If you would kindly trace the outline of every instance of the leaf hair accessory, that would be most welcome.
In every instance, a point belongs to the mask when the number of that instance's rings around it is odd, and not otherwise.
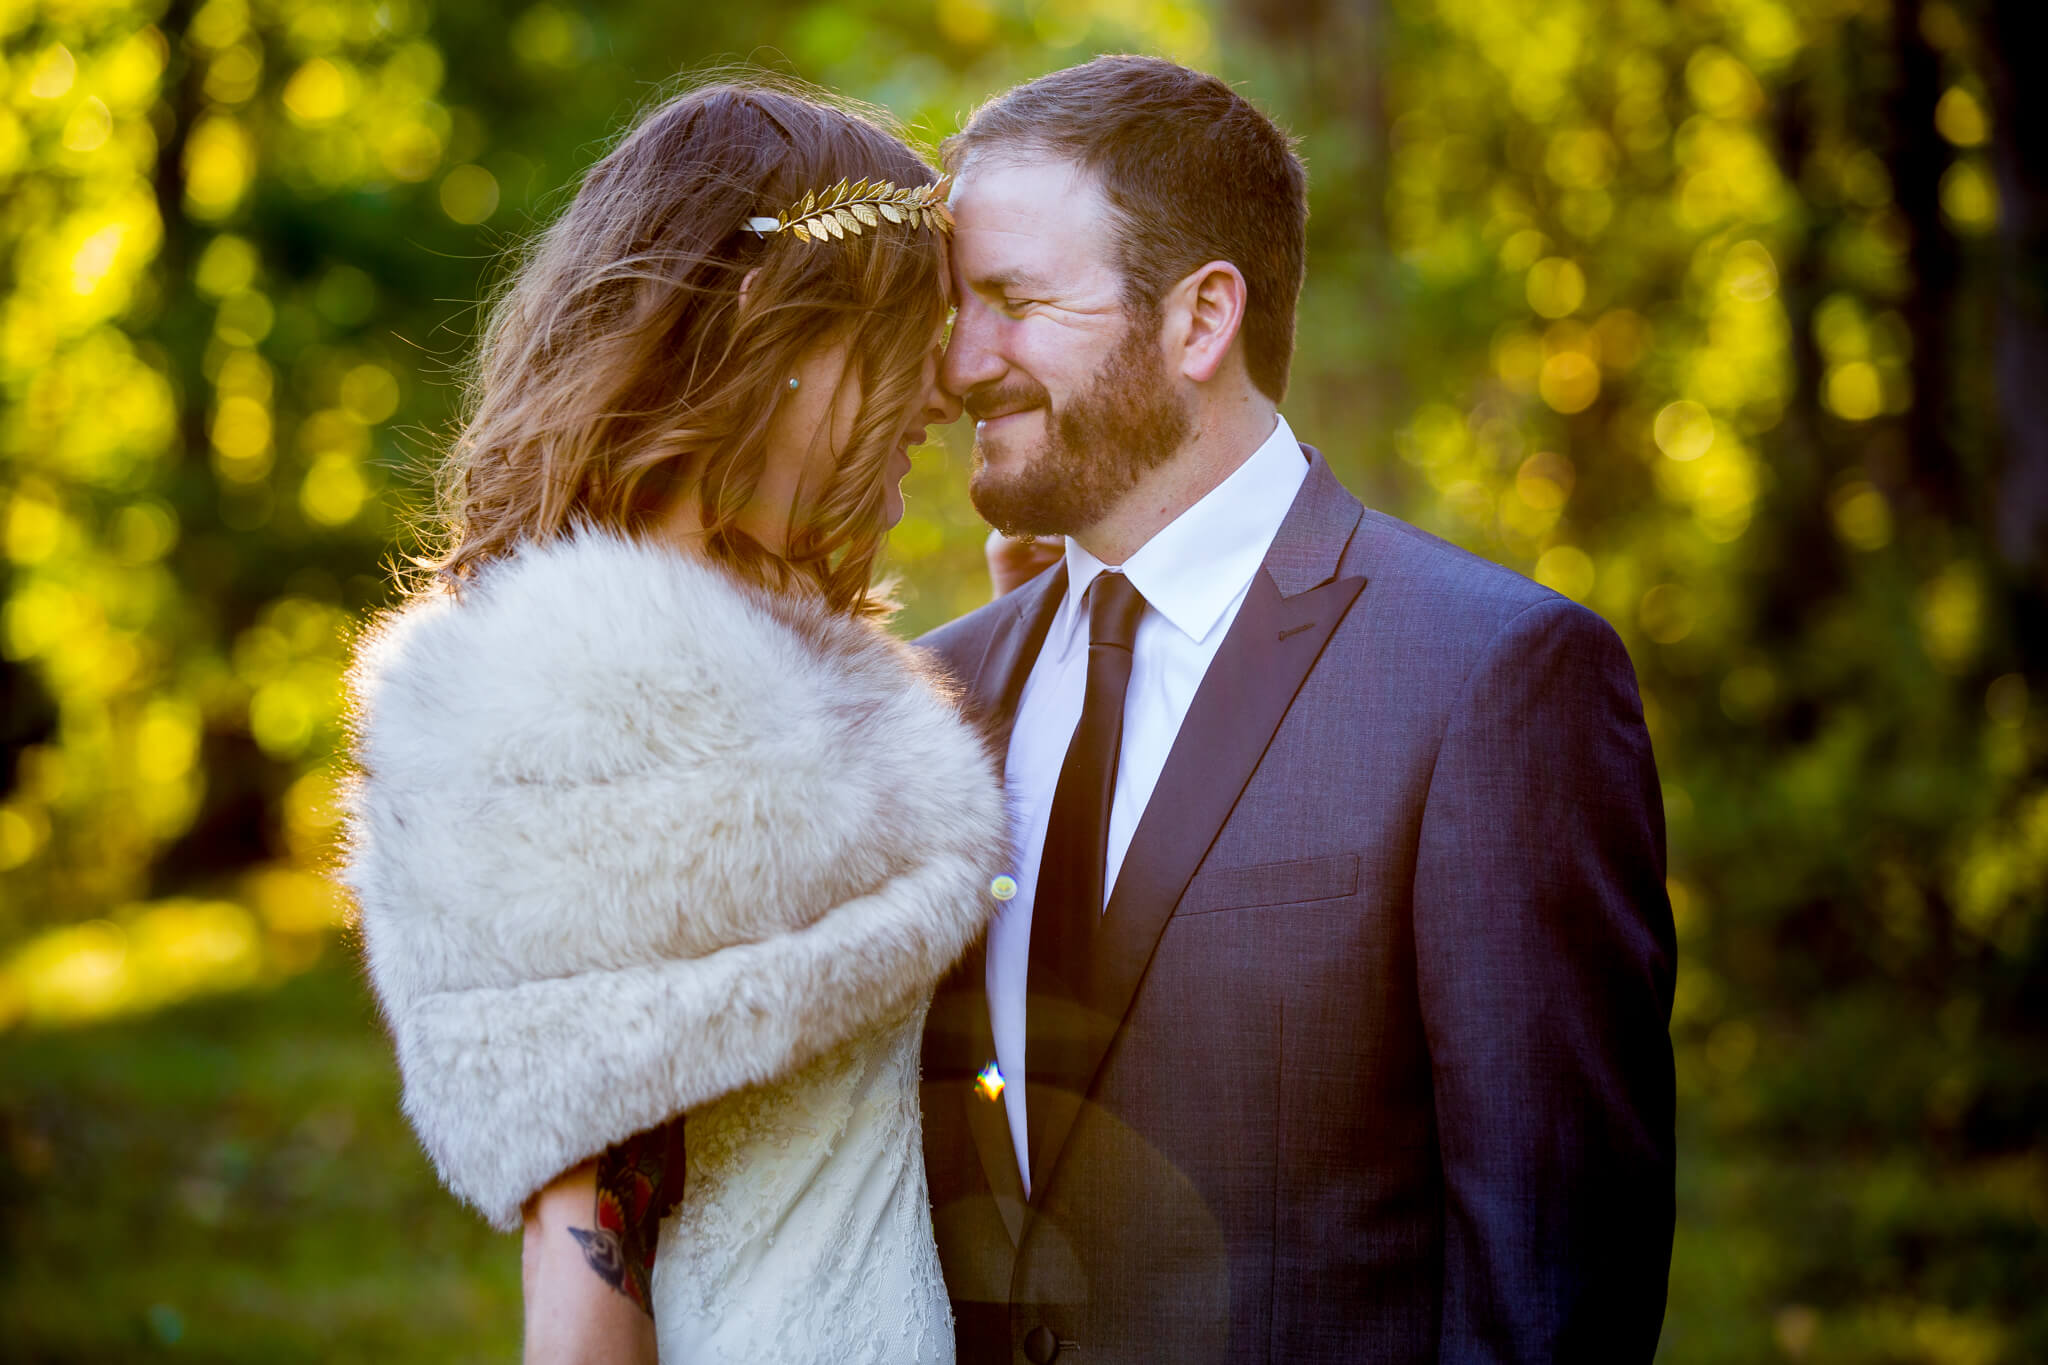
[[[952,215],[944,202],[952,181],[950,174],[930,184],[901,188],[888,181],[841,181],[821,192],[807,192],[803,200],[773,217],[749,217],[742,226],[762,236],[788,231],[806,244],[842,239],[849,233],[857,236],[885,221],[949,234],[953,226]]]

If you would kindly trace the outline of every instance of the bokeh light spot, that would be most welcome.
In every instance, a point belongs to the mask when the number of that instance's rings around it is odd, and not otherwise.
[[[1679,461],[1691,461],[1702,457],[1715,442],[1715,429],[1712,417],[1705,407],[1696,401],[1682,399],[1669,404],[1659,411],[1653,423],[1653,437],[1658,448],[1669,458]]]
[[[2029,686],[2025,677],[2018,673],[2008,673],[1993,680],[1986,689],[1985,706],[1987,715],[1994,723],[2004,727],[2016,728],[2025,722],[2029,701]]]
[[[949,41],[964,46],[975,46],[986,42],[994,35],[996,27],[996,12],[988,0],[936,0],[935,17],[939,30]]]
[[[1942,211],[1961,231],[1984,234],[1996,226],[1999,214],[1998,196],[1995,184],[1983,165],[1977,159],[1967,159],[1952,165],[1940,180],[1939,194]]]
[[[1760,111],[1764,103],[1763,92],[1755,77],[1741,61],[1721,48],[1709,44],[1697,50],[1688,60],[1685,73],[1687,88],[1697,105],[1705,112],[1721,118],[1735,119],[1746,118]]]
[[[1738,243],[1729,250],[1722,267],[1722,287],[1733,297],[1744,302],[1762,302],[1775,294],[1778,286],[1778,271],[1770,252],[1759,242],[1749,240]]]
[[[1919,620],[1922,642],[1930,660],[1941,670],[1954,675],[1964,672],[1975,657],[1981,637],[1984,609],[1984,589],[1972,565],[1959,562],[1943,570],[1928,583],[1920,595]]]
[[[1586,296],[1586,282],[1582,270],[1574,261],[1560,257],[1549,257],[1538,261],[1531,268],[1527,277],[1525,291],[1529,306],[1540,316],[1555,319],[1570,315],[1580,307]]]
[[[160,697],[149,704],[135,734],[135,760],[138,776],[149,782],[169,782],[179,779],[192,769],[199,753],[200,715],[195,705]]]
[[[338,388],[342,406],[350,416],[366,426],[375,425],[391,417],[398,407],[401,395],[398,381],[391,371],[372,362],[352,367],[343,377]]]
[[[1883,409],[1883,390],[1879,374],[1875,366],[1866,361],[1858,360],[1831,367],[1824,378],[1823,399],[1830,412],[1847,421],[1866,421],[1879,415]]]
[[[1989,140],[1990,127],[1989,119],[1980,102],[1969,90],[1959,86],[1946,91],[1936,105],[1935,118],[1937,129],[1945,139],[1956,146],[1968,148],[1980,146]]]
[[[496,211],[500,198],[499,184],[487,169],[477,165],[466,164],[455,167],[444,176],[439,188],[439,202],[449,218],[458,224],[475,225],[483,223]]]
[[[309,520],[321,525],[336,527],[349,523],[360,513],[369,496],[369,487],[357,463],[345,454],[329,453],[317,458],[308,470],[300,490],[300,507]]]
[[[1883,548],[1892,539],[1892,519],[1889,504],[1883,493],[1867,482],[1857,479],[1838,488],[1829,501],[1830,514],[1838,537],[1853,548],[1867,552]]]
[[[1515,490],[1524,503],[1541,510],[1554,511],[1563,507],[1575,483],[1575,470],[1570,460],[1562,454],[1540,450],[1523,461],[1516,473]]]
[[[223,299],[216,315],[214,333],[224,341],[238,348],[252,347],[268,336],[275,322],[275,308],[265,294],[253,289],[243,289]]]
[[[345,328],[367,320],[376,309],[378,299],[375,284],[368,274],[352,266],[341,264],[332,267],[323,274],[314,291],[315,308],[329,321]]]
[[[1533,576],[1538,583],[1576,601],[1584,601],[1591,594],[1597,573],[1593,561],[1583,550],[1571,545],[1559,545],[1544,551],[1535,563]]]
[[[252,398],[236,395],[222,399],[215,414],[211,432],[221,472],[235,481],[251,481],[262,478],[269,471],[272,422],[270,412],[264,404]]]
[[[194,216],[211,220],[226,216],[240,201],[254,172],[254,151],[247,134],[240,123],[232,117],[217,114],[203,117],[193,126],[185,147],[185,194]]]
[[[310,125],[332,121],[347,111],[352,101],[351,73],[326,58],[314,58],[301,65],[288,81],[281,96],[287,111],[296,122]]]
[[[591,50],[592,34],[588,23],[581,14],[550,3],[542,3],[527,9],[512,25],[510,35],[512,50],[521,61],[531,66],[565,69],[580,64]]]
[[[1661,645],[1675,644],[1693,633],[1698,621],[1697,606],[1692,592],[1680,584],[1666,583],[1651,588],[1644,596],[1639,606],[1638,617],[1644,633],[1652,640]]]
[[[201,292],[217,299],[226,297],[246,289],[254,282],[258,264],[256,249],[244,238],[231,234],[221,234],[214,237],[201,253],[195,266],[194,281]]]
[[[1601,385],[1600,367],[1589,357],[1580,351],[1564,351],[1550,357],[1544,362],[1538,381],[1539,391],[1545,402],[1555,411],[1567,415],[1584,411],[1598,398]]]
[[[38,57],[30,73],[28,87],[29,94],[38,100],[55,100],[70,92],[75,81],[77,70],[76,59],[68,48],[61,44],[53,44]]]
[[[245,41],[220,51],[207,66],[204,84],[205,95],[217,103],[225,105],[241,104],[253,97],[260,88],[263,74],[262,52],[259,45],[250,41]]]
[[[67,149],[78,152],[90,152],[98,149],[106,143],[112,131],[113,119],[107,107],[99,98],[90,97],[80,102],[66,123],[62,142]]]
[[[114,516],[111,527],[111,544],[120,561],[131,566],[139,566],[162,558],[177,542],[180,528],[176,515],[168,506],[158,502],[143,502],[122,507]]]

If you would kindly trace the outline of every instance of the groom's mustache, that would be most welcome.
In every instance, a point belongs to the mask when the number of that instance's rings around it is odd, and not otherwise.
[[[962,404],[968,415],[978,421],[1002,416],[1034,408],[1050,406],[1050,396],[1046,389],[1035,380],[1021,375],[998,381],[992,381],[972,387],[962,397]]]

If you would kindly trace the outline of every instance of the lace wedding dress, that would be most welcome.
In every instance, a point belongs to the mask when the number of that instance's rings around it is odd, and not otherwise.
[[[685,1127],[688,1166],[684,1199],[662,1226],[651,1288],[660,1360],[683,1365],[950,1365],[955,1356],[951,1314],[935,1248],[920,1143],[918,1061],[924,1006],[907,1018],[841,1045],[790,1076],[689,1111]]]

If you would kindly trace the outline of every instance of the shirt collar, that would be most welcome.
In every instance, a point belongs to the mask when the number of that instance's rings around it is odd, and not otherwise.
[[[1121,568],[1151,607],[1194,643],[1203,641],[1256,573],[1308,474],[1308,463],[1286,420],[1276,414],[1276,429],[1233,473],[1151,538]],[[1085,632],[1086,615],[1080,606],[1088,585],[1108,567],[1069,536],[1065,552],[1068,582],[1064,630]]]

